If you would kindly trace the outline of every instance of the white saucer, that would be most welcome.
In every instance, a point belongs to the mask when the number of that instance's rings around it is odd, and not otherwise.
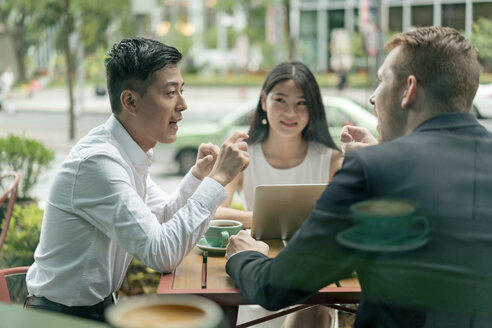
[[[216,247],[210,246],[205,238],[201,238],[198,243],[197,246],[201,249],[207,251],[211,253],[215,253],[217,254],[221,253],[225,253],[226,249],[226,247]]]
[[[426,244],[429,240],[428,236],[408,239],[400,243],[391,245],[381,244],[369,244],[358,241],[353,240],[350,235],[355,232],[351,228],[341,232],[336,236],[336,240],[342,245],[350,248],[363,251],[378,252],[390,252],[407,251],[416,249]]]

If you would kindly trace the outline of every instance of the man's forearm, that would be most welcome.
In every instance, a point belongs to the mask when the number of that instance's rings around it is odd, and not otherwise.
[[[270,310],[277,310],[296,303],[310,295],[310,293],[296,290],[288,286],[284,285],[282,281],[275,279],[276,275],[271,271],[273,260],[258,252],[252,251],[243,251],[232,256],[227,263],[226,268],[227,273],[231,276],[241,290],[244,297],[253,303],[258,304]],[[285,275],[290,274],[286,270]]]

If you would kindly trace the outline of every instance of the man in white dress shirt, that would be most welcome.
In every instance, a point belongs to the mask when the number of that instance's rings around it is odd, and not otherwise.
[[[27,308],[40,308],[103,321],[104,308],[113,303],[112,294],[120,288],[129,264],[134,257],[156,270],[170,273],[194,246],[207,229],[216,209],[228,196],[223,187],[250,163],[246,143],[241,140],[248,136],[237,131],[220,148],[211,144],[202,144],[199,149],[196,164],[184,178],[175,192],[169,196],[157,186],[148,175],[152,159],[152,150],[157,142],[170,143],[175,142],[178,125],[187,106],[183,94],[183,81],[178,64],[182,57],[178,50],[154,40],[142,38],[123,39],[109,51],[105,60],[108,91],[113,114],[106,123],[94,129],[74,146],[55,177],[45,210],[39,244],[35,252],[35,260],[26,277],[29,294],[25,303]]]

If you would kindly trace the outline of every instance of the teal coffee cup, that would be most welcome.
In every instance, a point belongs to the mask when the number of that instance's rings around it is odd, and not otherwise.
[[[392,245],[411,242],[417,242],[427,237],[430,229],[429,220],[425,217],[414,214],[416,209],[412,203],[402,200],[380,199],[373,199],[357,203],[351,206],[350,210],[351,214],[351,218],[354,224],[352,231],[352,236],[356,235],[357,241],[374,245]]]
[[[243,226],[241,222],[233,220],[212,220],[208,230],[205,234],[205,238],[208,244],[213,247],[219,247],[223,248],[227,246],[230,236],[237,234],[241,230]]]

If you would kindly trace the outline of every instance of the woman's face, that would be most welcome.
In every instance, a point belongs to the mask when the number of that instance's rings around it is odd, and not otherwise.
[[[266,113],[268,121],[270,134],[274,133],[284,137],[300,136],[303,130],[309,122],[309,113],[305,97],[301,89],[293,80],[285,80],[276,84],[267,95],[262,94],[262,108]]]

